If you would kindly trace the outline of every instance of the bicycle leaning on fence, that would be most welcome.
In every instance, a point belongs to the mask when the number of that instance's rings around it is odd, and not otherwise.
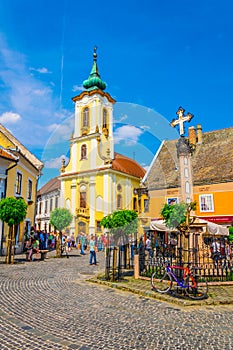
[[[158,278],[157,272],[154,272],[151,277],[151,281],[152,289],[157,292],[162,293],[167,293],[172,290],[173,282],[177,283],[177,288],[180,290],[184,290],[188,297],[195,300],[199,300],[207,298],[208,286],[207,282],[205,278],[195,273],[195,268],[193,274],[189,267],[175,266],[171,266],[168,264],[165,268],[165,272],[161,278]],[[172,270],[174,269],[180,271],[181,277],[177,277]]]

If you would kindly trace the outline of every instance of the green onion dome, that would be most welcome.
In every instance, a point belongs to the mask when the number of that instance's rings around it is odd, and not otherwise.
[[[97,49],[95,46],[93,56],[93,64],[91,72],[88,78],[89,79],[84,80],[83,83],[83,87],[88,90],[90,91],[92,90],[99,89],[103,90],[106,88],[106,84],[101,78],[98,70],[97,61],[97,55],[96,51]]]

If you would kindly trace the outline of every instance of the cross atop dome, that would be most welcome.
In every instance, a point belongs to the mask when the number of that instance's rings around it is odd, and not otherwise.
[[[101,79],[98,69],[97,62],[97,55],[96,50],[97,52],[97,48],[95,45],[93,55],[93,64],[91,72],[88,78],[89,79],[84,80],[83,85],[83,87],[89,91],[99,89],[103,91],[106,87],[106,83]]]

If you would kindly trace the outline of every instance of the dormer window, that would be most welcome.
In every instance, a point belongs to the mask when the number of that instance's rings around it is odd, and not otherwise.
[[[86,159],[87,159],[87,148],[86,144],[83,144],[81,147],[81,160]]]

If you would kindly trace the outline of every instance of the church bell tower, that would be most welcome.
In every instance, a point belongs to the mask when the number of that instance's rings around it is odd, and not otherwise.
[[[71,99],[75,102],[75,123],[73,136],[71,142],[71,151],[75,152],[77,155],[73,165],[73,171],[88,170],[99,168],[111,163],[114,158],[113,127],[113,105],[116,101],[107,93],[103,91],[106,89],[106,83],[101,79],[97,64],[97,57],[96,48],[95,46],[93,56],[93,65],[88,79],[84,80],[83,85],[85,89],[81,94]],[[78,158],[81,162],[76,162]]]

